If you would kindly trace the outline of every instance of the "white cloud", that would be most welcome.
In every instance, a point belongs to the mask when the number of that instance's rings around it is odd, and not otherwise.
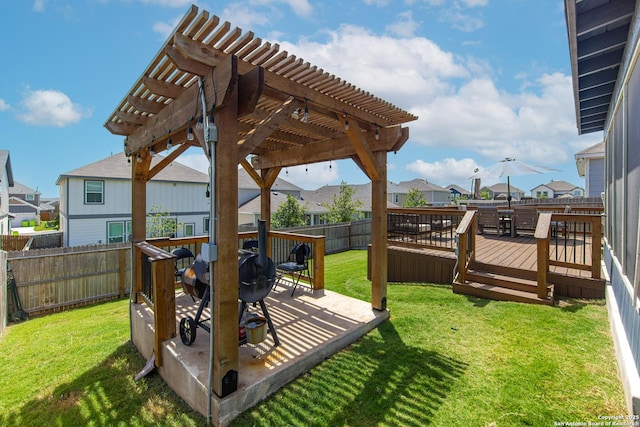
[[[367,6],[371,6],[374,5],[379,7],[384,6],[386,6],[389,2],[389,0],[363,0],[363,1]]]
[[[45,6],[48,0],[35,0],[33,6],[33,11],[38,12],[44,12],[45,10]]]
[[[398,15],[399,19],[395,23],[391,24],[386,27],[387,31],[388,31],[401,37],[412,37],[419,28],[419,24],[413,19],[413,15],[411,11],[407,11]]]
[[[472,32],[484,27],[484,22],[481,16],[478,15],[474,16],[463,12],[457,8],[451,8],[442,11],[440,17],[441,21],[450,23],[453,28],[465,32]]]
[[[92,114],[90,110],[85,110],[77,104],[74,104],[67,95],[62,92],[54,90],[29,90],[26,94],[21,103],[21,112],[18,117],[21,121],[30,125],[64,127],[70,124],[76,123],[84,117],[88,117]]]
[[[329,185],[339,183],[340,173],[339,162],[331,162],[331,168],[329,168],[329,162],[322,162],[313,164],[296,166],[283,169],[278,176],[287,181],[300,185],[306,189],[316,189],[325,185]],[[302,186],[300,183],[304,183]]]
[[[10,106],[8,103],[7,103],[2,99],[0,99],[0,112],[9,110]]]
[[[308,0],[249,0],[243,3],[245,11],[250,9],[261,13],[263,12],[256,8],[264,6],[269,8],[272,13],[276,12],[279,4],[284,4],[290,7],[297,16],[308,18],[312,17],[314,12],[314,8]]]
[[[452,183],[469,181],[469,177],[474,173],[474,171],[478,166],[475,160],[468,158],[460,159],[446,158],[445,160],[429,163],[419,159],[406,165],[406,169],[414,173],[420,177],[432,182],[437,182],[446,185]]]

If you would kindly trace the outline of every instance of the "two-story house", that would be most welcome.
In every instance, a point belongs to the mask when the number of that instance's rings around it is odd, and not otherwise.
[[[5,234],[9,234],[11,229],[11,221],[12,215],[9,211],[9,187],[14,185],[14,181],[9,152],[8,150],[0,150],[0,228],[0,235]]]
[[[550,198],[548,199],[567,197],[584,197],[585,192],[583,188],[562,180],[553,180],[546,184],[543,184],[533,188],[531,192],[532,197],[540,199],[543,198]]]
[[[40,192],[16,181],[15,180],[13,185],[9,187],[9,211],[14,217],[12,220],[12,227],[18,227],[32,225],[36,222],[40,214]]]
[[[63,246],[71,246],[102,243],[115,243],[127,241],[131,231],[131,160],[120,153],[60,175],[56,183],[60,188],[60,228],[63,233]],[[167,229],[177,236],[205,235],[208,231],[210,199],[206,196],[209,177],[205,174],[174,161],[150,180],[147,186],[147,209],[150,217],[161,215],[161,220],[171,224]],[[157,154],[152,160],[152,165],[163,158]]]

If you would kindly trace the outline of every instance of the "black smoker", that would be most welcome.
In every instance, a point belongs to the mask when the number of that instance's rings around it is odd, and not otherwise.
[[[239,275],[239,323],[248,304],[258,303],[267,322],[269,331],[272,335],[276,347],[280,344],[264,300],[269,294],[277,279],[275,266],[271,259],[266,255],[267,239],[266,221],[260,220],[258,227],[258,253],[244,252],[239,259],[238,263]],[[195,318],[187,317],[181,319],[180,326],[180,335],[183,343],[188,346],[194,342],[196,334],[196,328],[200,327],[210,333],[210,319],[201,319],[204,308],[208,305],[210,297],[210,289],[206,275],[208,265],[199,254],[194,263],[186,269],[182,276],[183,289],[193,297],[201,299]]]

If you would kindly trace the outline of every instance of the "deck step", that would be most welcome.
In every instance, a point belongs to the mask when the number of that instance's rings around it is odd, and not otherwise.
[[[537,272],[534,270],[529,270],[512,267],[508,267],[501,265],[492,264],[479,262],[474,260],[470,265],[468,269],[479,270],[495,273],[506,276],[510,277],[514,277],[533,280],[534,282],[537,278]]]
[[[487,299],[535,304],[553,305],[554,301],[553,294],[553,286],[549,286],[549,298],[543,299],[538,297],[537,293],[529,292],[497,286],[489,284],[474,282],[469,281],[465,283],[453,282],[453,293],[469,295]]]
[[[487,271],[472,269],[474,270],[468,270],[467,275],[467,279],[470,281],[507,288],[526,292],[537,293],[537,281],[515,276],[510,276]]]

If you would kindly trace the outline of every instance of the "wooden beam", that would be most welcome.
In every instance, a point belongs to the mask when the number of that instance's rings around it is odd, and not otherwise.
[[[190,146],[186,144],[181,144],[175,149],[154,166],[149,172],[149,179],[151,179],[183,153],[187,150]]]
[[[305,99],[322,107],[336,113],[340,112],[345,113],[352,117],[368,123],[376,123],[382,126],[395,125],[391,121],[341,101],[336,98],[315,90],[311,90],[306,86],[297,84],[290,79],[269,71],[266,62],[264,66],[265,85],[275,90],[300,99]],[[216,67],[228,55],[213,47],[194,40],[176,32],[173,38],[175,48],[181,55],[183,59],[188,58],[188,64],[184,63],[180,64],[174,62],[176,66],[184,71],[194,72],[190,70],[198,66]],[[240,74],[245,74],[256,66],[244,61],[239,61],[238,70]]]
[[[243,159],[248,155],[258,146],[282,124],[282,122],[289,118],[294,111],[303,104],[291,97],[275,110],[264,120],[251,130],[243,140],[238,141],[238,151],[240,159]]]
[[[136,114],[128,112],[118,111],[117,110],[116,114],[122,121],[128,124],[137,125],[143,125],[149,120],[150,116],[146,115]]]
[[[135,132],[141,126],[122,123],[118,123],[110,121],[105,124],[105,126],[112,134],[117,135],[127,136]]]
[[[364,135],[358,123],[354,121],[349,121],[347,116],[339,115],[340,120],[345,127],[348,138],[354,148],[356,153],[362,164],[363,169],[367,176],[373,181],[379,180],[380,172],[379,173],[380,166],[379,166],[371,148]]]
[[[264,187],[264,182],[262,178],[257,172],[245,158],[240,159],[240,163],[243,168],[250,176],[259,187],[262,188]]]
[[[254,111],[264,88],[264,69],[261,67],[255,67],[243,75],[239,76],[239,81],[238,85],[239,89],[239,95],[238,117],[244,116]]]
[[[265,188],[270,188],[272,187],[280,172],[282,168],[280,167],[274,167],[266,170],[262,170],[262,177],[264,181]]]
[[[184,57],[176,48],[170,45],[166,45],[164,49],[167,56],[174,64],[178,69],[200,76],[204,76],[210,72],[212,67],[203,64],[198,62],[193,61]]]
[[[275,167],[285,167],[303,164],[309,164],[324,161],[349,158],[358,154],[348,137],[344,137],[310,143],[302,146],[291,148],[285,151],[276,151],[251,157],[251,163],[255,169],[269,169]],[[399,125],[391,128],[379,129],[380,139],[376,141],[373,134],[371,135],[367,134],[367,140],[373,152],[384,151],[393,151],[393,147],[402,136],[402,129]]]
[[[138,110],[146,112],[152,114],[156,114],[163,110],[167,105],[164,101],[160,102],[134,96],[129,95],[126,100],[134,107]]]
[[[143,84],[153,93],[159,96],[161,96],[174,99],[179,97],[184,91],[185,87],[146,76],[143,76],[142,79]]]
[[[192,85],[178,98],[170,103],[161,111],[153,116],[144,127],[137,129],[133,134],[129,135],[127,147],[128,153],[133,153],[152,144],[152,142],[160,137],[165,137],[170,130],[172,134],[176,131],[186,129],[192,121],[196,103],[200,102],[198,85]],[[203,76],[205,96],[208,108],[213,105],[215,99],[219,100],[216,108],[220,108],[227,91],[233,91],[237,83],[237,57],[230,56],[213,71],[213,81],[211,75]]]

